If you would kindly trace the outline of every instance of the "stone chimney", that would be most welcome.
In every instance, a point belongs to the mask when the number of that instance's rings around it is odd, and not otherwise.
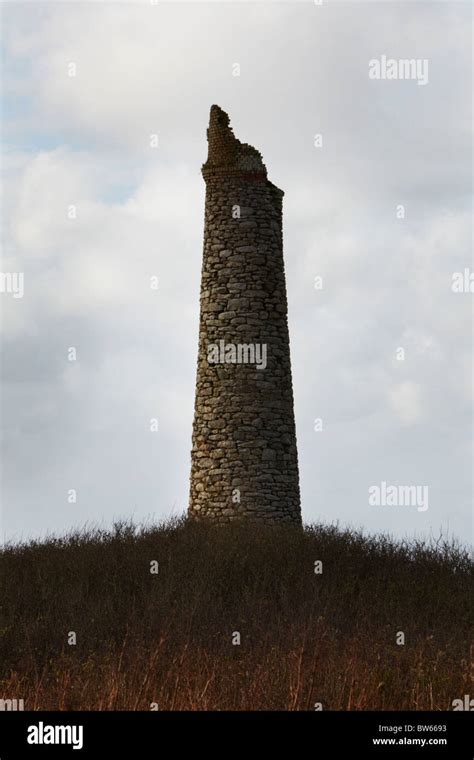
[[[298,469],[287,316],[287,303],[282,244],[282,192],[270,182],[260,153],[253,147],[238,140],[230,127],[228,115],[217,106],[212,105],[208,131],[208,159],[201,169],[206,185],[204,242],[201,289],[198,361],[193,434],[189,518],[223,522],[253,519],[270,523],[283,522],[301,525]]]

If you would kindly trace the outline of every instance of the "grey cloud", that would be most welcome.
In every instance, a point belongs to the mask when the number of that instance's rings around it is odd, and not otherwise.
[[[451,273],[470,264],[470,145],[468,140],[470,87],[467,10],[458,4],[330,4],[326,6],[238,3],[228,6],[198,3],[186,9],[164,3],[153,19],[150,8],[47,5],[5,9],[7,52],[4,77],[20,83],[27,116],[12,114],[6,126],[13,153],[10,160],[8,264],[24,267],[31,283],[22,304],[2,301],[4,456],[3,506],[6,536],[64,530],[92,519],[108,523],[118,515],[158,516],[186,508],[196,355],[204,193],[198,170],[206,155],[205,132],[210,104],[218,101],[230,114],[236,135],[261,149],[272,180],[285,190],[284,227],[292,354],[304,519],[338,520],[400,535],[448,530],[465,539],[470,530],[472,408],[469,369],[472,341],[469,295],[450,292]],[[424,89],[413,82],[369,82],[367,60],[382,53],[430,58],[430,82]],[[430,485],[430,509],[426,512],[368,507],[367,488],[380,480]],[[81,195],[82,211],[77,227],[69,227],[58,211],[74,192]],[[75,55],[81,76],[68,82],[62,66]],[[77,343],[81,350],[78,365],[68,365],[63,349]],[[159,294],[151,293],[147,283],[153,273],[160,277]],[[156,129],[161,147],[153,153],[147,140]],[[78,504],[67,504],[68,488],[78,488]],[[407,350],[404,364],[393,358],[399,344]],[[313,432],[314,417],[324,418],[324,432]],[[149,418],[159,418],[159,433],[149,432]],[[313,147],[314,133],[323,133],[323,149]],[[241,62],[241,78],[230,76],[234,61]],[[406,219],[396,220],[395,207],[406,205]],[[323,291],[313,289],[316,274],[324,276]]]

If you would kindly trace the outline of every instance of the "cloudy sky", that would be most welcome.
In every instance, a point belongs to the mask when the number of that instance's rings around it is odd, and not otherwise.
[[[2,367],[2,528],[7,541],[61,532],[90,522],[108,527],[117,518],[154,519],[182,513],[187,506],[198,328],[204,192],[200,168],[206,157],[206,130],[211,103],[228,111],[236,136],[261,150],[271,180],[284,190],[284,238],[303,516],[306,522],[323,520],[401,536],[448,534],[469,541],[472,521],[472,293],[452,291],[452,274],[471,267],[471,12],[470,3],[255,2],[146,2],[2,3],[2,79],[3,88],[2,272],[24,272],[24,298],[0,292]],[[369,505],[368,488],[381,484],[429,486],[429,507]],[[427,59],[429,81],[368,79],[370,59]],[[157,418],[158,432],[150,432],[150,420]],[[151,277],[158,277],[158,290],[150,288]]]

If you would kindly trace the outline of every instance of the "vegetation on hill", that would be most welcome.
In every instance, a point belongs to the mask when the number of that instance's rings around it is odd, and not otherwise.
[[[369,537],[333,526],[311,525],[302,530],[248,525],[210,526],[177,520],[151,527],[117,524],[113,532],[91,530],[23,545],[7,546],[1,553],[0,698],[25,699],[25,709],[96,710],[295,710],[452,709],[452,701],[472,692],[471,667],[472,598],[472,569],[468,552],[454,542],[396,542],[385,536]]]

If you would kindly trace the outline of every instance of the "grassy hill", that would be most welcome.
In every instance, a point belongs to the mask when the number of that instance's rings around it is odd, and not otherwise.
[[[113,532],[90,531],[48,541],[4,548],[1,554],[0,698],[24,698],[26,709],[75,709],[196,710],[313,710],[318,702],[323,709],[342,710],[395,709],[452,709],[452,700],[472,692],[470,637],[473,627],[471,563],[467,551],[453,543],[397,543],[384,536],[370,538],[331,526],[312,525],[303,530],[233,525],[226,529],[174,521],[145,529],[119,523]],[[153,562],[159,562],[157,574],[150,572]]]

